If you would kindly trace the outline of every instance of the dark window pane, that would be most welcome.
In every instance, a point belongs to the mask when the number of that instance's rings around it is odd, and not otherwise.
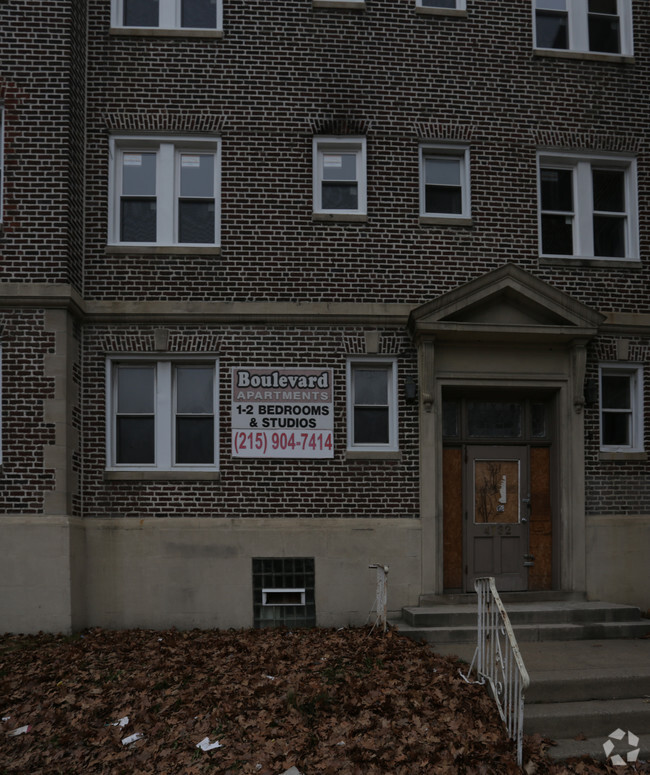
[[[590,51],[609,53],[620,53],[620,26],[618,18],[614,18],[607,16],[594,16],[590,15],[588,24],[589,32],[589,47]]]
[[[156,209],[156,199],[121,199],[120,242],[156,242],[157,236]]]
[[[630,446],[630,423],[631,415],[624,413],[603,413],[602,420],[602,445],[621,446]]]
[[[193,243],[214,244],[215,240],[215,208],[214,201],[208,200],[179,200],[179,242],[183,244]]]
[[[175,410],[180,414],[211,414],[213,410],[213,368],[206,366],[177,366],[176,371],[177,405]]]
[[[621,170],[609,170],[595,169],[592,172],[593,188],[593,198],[594,210],[600,211],[619,212],[625,212],[625,172]]]
[[[388,402],[388,374],[386,370],[376,369],[355,369],[354,374],[354,404],[375,404],[386,405]]]
[[[531,430],[533,438],[542,438],[546,436],[546,408],[545,404],[537,403],[533,403],[531,407]]]
[[[617,0],[589,0],[588,5],[588,9],[590,13],[596,13],[617,15],[618,11],[617,6]]]
[[[124,0],[124,26],[157,27],[159,23],[158,0]]]
[[[573,219],[567,216],[557,215],[542,215],[542,253],[546,255],[573,255]]]
[[[568,49],[568,31],[567,16],[564,14],[553,14],[543,13],[538,11],[536,15],[536,44],[538,48],[561,49]]]
[[[375,408],[357,407],[354,411],[354,444],[389,444],[389,413],[388,408]]]
[[[176,464],[214,464],[214,421],[212,417],[176,417]]]
[[[573,212],[572,180],[572,171],[567,169],[561,169],[541,168],[541,190],[542,210],[549,211],[556,211]]]
[[[322,184],[322,209],[327,210],[354,210],[358,209],[358,187],[356,183],[347,184],[328,182],[324,181]]]
[[[117,413],[124,414],[154,414],[154,366],[119,366],[117,373]]]
[[[121,464],[155,464],[154,423],[154,417],[129,417],[117,417],[116,428],[116,463]]]
[[[468,428],[470,437],[517,438],[521,436],[521,404],[517,403],[477,401],[469,401],[467,406],[468,412]]]
[[[462,202],[461,189],[452,187],[440,187],[427,185],[425,189],[425,207],[427,213],[462,214]]]
[[[449,8],[456,8],[456,0],[422,0],[422,5],[426,7]]]
[[[611,375],[602,375],[602,406],[607,409],[627,409],[631,408],[631,392],[630,377],[622,375],[621,376]]]
[[[216,14],[216,0],[182,0],[181,11],[181,26],[193,28],[216,28],[217,19]]]
[[[602,216],[594,216],[594,255],[601,257],[625,257],[626,252],[625,245],[625,228],[626,222],[625,218]]]
[[[443,436],[451,437],[455,437],[459,435],[459,403],[456,401],[443,401],[442,412]]]

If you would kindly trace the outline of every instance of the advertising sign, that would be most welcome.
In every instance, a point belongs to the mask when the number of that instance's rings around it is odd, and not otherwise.
[[[304,368],[236,367],[232,371],[232,456],[241,458],[333,458],[333,369]]]

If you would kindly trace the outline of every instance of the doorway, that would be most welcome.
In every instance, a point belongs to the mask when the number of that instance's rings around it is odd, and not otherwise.
[[[443,541],[444,585],[447,590],[473,591],[475,578],[493,576],[500,591],[524,591],[534,589],[551,589],[553,576],[552,481],[553,402],[549,396],[478,396],[470,395],[443,396]]]

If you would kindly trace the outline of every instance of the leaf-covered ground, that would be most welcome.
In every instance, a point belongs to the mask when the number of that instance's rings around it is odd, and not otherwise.
[[[458,674],[459,663],[398,635],[363,629],[343,629],[162,632],[90,630],[71,638],[49,635],[0,637],[0,775],[135,775],[154,773],[158,775],[217,773],[224,775],[279,775],[294,765],[305,775],[390,775],[475,773],[501,775],[517,773],[512,744],[506,737],[492,702],[482,688],[466,684]],[[526,772],[547,775],[617,771],[588,761],[557,765],[544,758],[544,740],[528,738],[525,747]],[[205,752],[195,746],[205,738],[222,746]],[[133,743],[121,742],[138,732],[142,737]],[[27,726],[30,730],[18,735],[8,734]]]

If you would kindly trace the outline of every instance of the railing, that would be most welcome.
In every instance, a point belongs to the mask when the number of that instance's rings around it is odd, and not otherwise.
[[[384,633],[387,631],[387,596],[388,592],[387,583],[387,578],[390,567],[380,564],[370,564],[369,569],[376,569],[376,599],[375,603],[376,619],[372,629],[374,629],[377,625],[381,625]]]
[[[475,587],[478,597],[478,628],[477,647],[467,676],[463,676],[466,681],[474,666],[480,683],[488,682],[494,699],[509,736],[515,741],[518,766],[522,766],[523,727],[524,715],[524,693],[530,683],[528,674],[521,657],[508,615],[497,591],[493,577],[475,579]]]

